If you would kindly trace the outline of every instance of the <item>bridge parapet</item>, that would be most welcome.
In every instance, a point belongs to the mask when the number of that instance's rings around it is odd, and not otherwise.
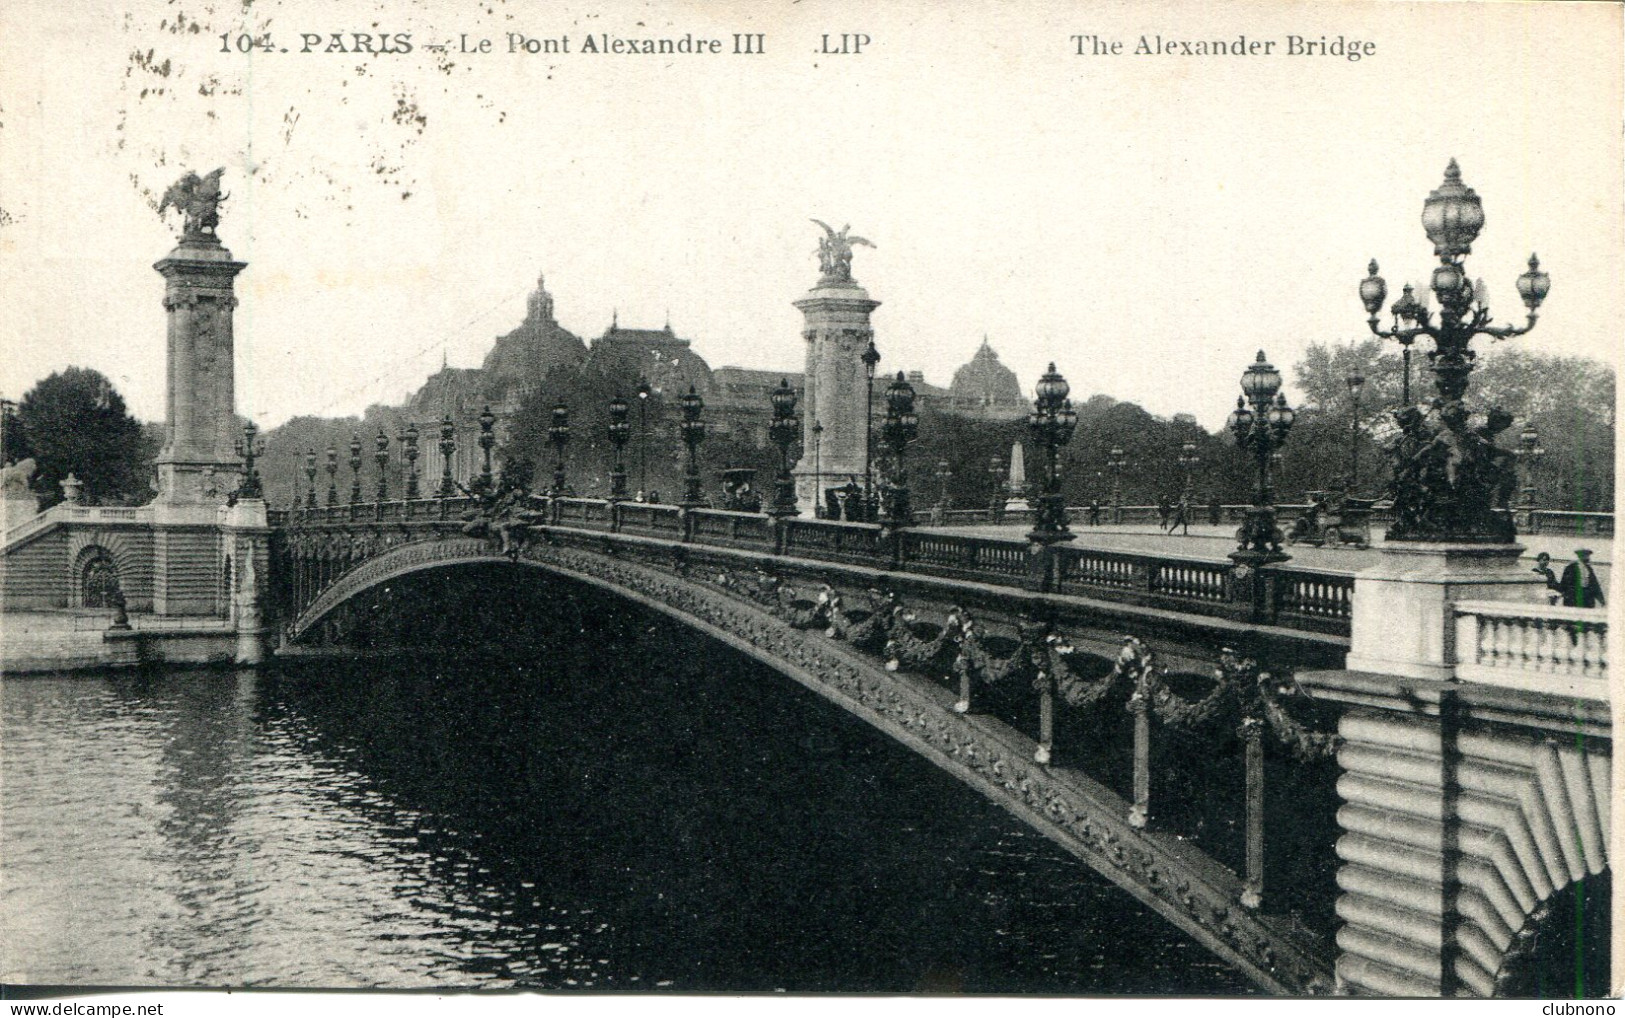
[[[1255,602],[1247,579],[1228,558],[1202,555],[1160,555],[1066,545],[1039,545],[1019,539],[890,528],[881,524],[771,517],[765,514],[570,497],[534,499],[534,522],[577,530],[658,538],[676,542],[948,578],[1036,592],[1086,597],[1339,636],[1349,633],[1354,579],[1348,572],[1309,569],[1286,562],[1259,570],[1266,596]],[[370,523],[401,524],[455,521],[478,525],[480,504],[473,498],[384,502],[378,505],[301,508],[289,511],[285,524],[297,528],[328,526],[341,530]]]

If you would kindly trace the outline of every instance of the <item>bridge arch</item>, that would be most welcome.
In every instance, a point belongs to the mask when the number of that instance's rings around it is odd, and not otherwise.
[[[1186,842],[1138,830],[1122,797],[1076,769],[1049,766],[1032,737],[992,714],[956,711],[957,690],[896,659],[951,661],[955,644],[933,646],[947,625],[923,616],[911,642],[894,627],[891,636],[910,646],[895,649],[883,620],[908,616],[904,607],[870,600],[833,623],[817,620],[816,607],[832,590],[819,579],[837,581],[828,573],[790,574],[804,588],[796,595],[769,572],[775,565],[725,551],[694,552],[654,542],[614,541],[603,536],[536,533],[510,556],[500,553],[497,540],[442,530],[430,540],[378,540],[363,559],[325,583],[285,630],[290,643],[306,641],[345,605],[400,577],[470,564],[539,571],[600,589],[655,611],[765,664],[891,736],[1036,828],[1264,987],[1279,994],[1331,989],[1331,973],[1309,943],[1243,904],[1242,879]],[[351,549],[333,547],[324,534],[305,546],[307,567],[332,569]],[[992,624],[989,642],[1017,629],[1006,621]],[[865,579],[884,595],[886,576]],[[1008,686],[1029,688],[1025,678]]]
[[[1496,975],[1496,996],[1517,998],[1598,997],[1611,993],[1610,962],[1612,902],[1611,869],[1598,875],[1572,882],[1541,902],[1515,934]]]

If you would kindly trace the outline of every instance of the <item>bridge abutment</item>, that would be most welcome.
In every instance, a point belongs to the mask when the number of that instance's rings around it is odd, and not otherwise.
[[[1339,724],[1340,799],[1338,981],[1346,992],[1388,995],[1489,997],[1504,992],[1516,941],[1543,905],[1578,882],[1610,880],[1611,730],[1607,704],[1473,685],[1350,672],[1320,672],[1299,677],[1318,697],[1349,705]]]
[[[188,226],[178,245],[153,266],[165,278],[166,342],[165,440],[157,458],[158,494],[152,503],[138,507],[90,506],[71,499],[27,520],[13,519],[15,499],[7,501],[0,583],[0,604],[7,612],[36,612],[28,639],[3,647],[6,671],[115,666],[159,661],[253,663],[263,659],[265,646],[264,594],[270,534],[264,502],[245,481],[234,398],[234,279],[247,265],[235,260],[213,231],[214,215],[205,223],[188,210]],[[108,626],[115,602],[134,622]]]
[[[1548,904],[1575,885],[1610,880],[1611,723],[1606,664],[1606,614],[1598,609],[1555,608],[1545,603],[1546,581],[1518,564],[1518,545],[1394,544],[1385,547],[1380,562],[1356,575],[1346,670],[1303,673],[1298,678],[1316,697],[1342,706],[1339,793],[1337,980],[1344,992],[1381,995],[1490,997],[1517,987],[1517,963]],[[1606,916],[1594,936],[1609,937]]]

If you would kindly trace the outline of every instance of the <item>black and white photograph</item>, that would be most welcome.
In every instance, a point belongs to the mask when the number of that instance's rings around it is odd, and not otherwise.
[[[560,1007],[568,1013],[822,1006],[1181,1012],[1276,998],[1373,1014],[1374,998],[1527,1002],[1520,1014],[1603,1015],[1625,982],[1614,934],[1611,628],[1619,364],[1625,338],[1625,11],[1620,3],[789,0],[12,0],[0,8],[0,984],[7,1015],[380,1014]]]

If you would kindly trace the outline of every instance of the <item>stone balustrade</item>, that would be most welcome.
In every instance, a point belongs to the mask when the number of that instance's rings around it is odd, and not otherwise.
[[[1585,609],[1502,601],[1460,601],[1454,605],[1457,658],[1456,675],[1459,680],[1553,694],[1606,703],[1608,698],[1607,615],[1605,609]]]
[[[152,506],[132,507],[104,507],[59,503],[5,533],[4,537],[6,548],[20,544],[32,536],[56,524],[70,523],[91,525],[109,523],[153,522],[154,512]]]

